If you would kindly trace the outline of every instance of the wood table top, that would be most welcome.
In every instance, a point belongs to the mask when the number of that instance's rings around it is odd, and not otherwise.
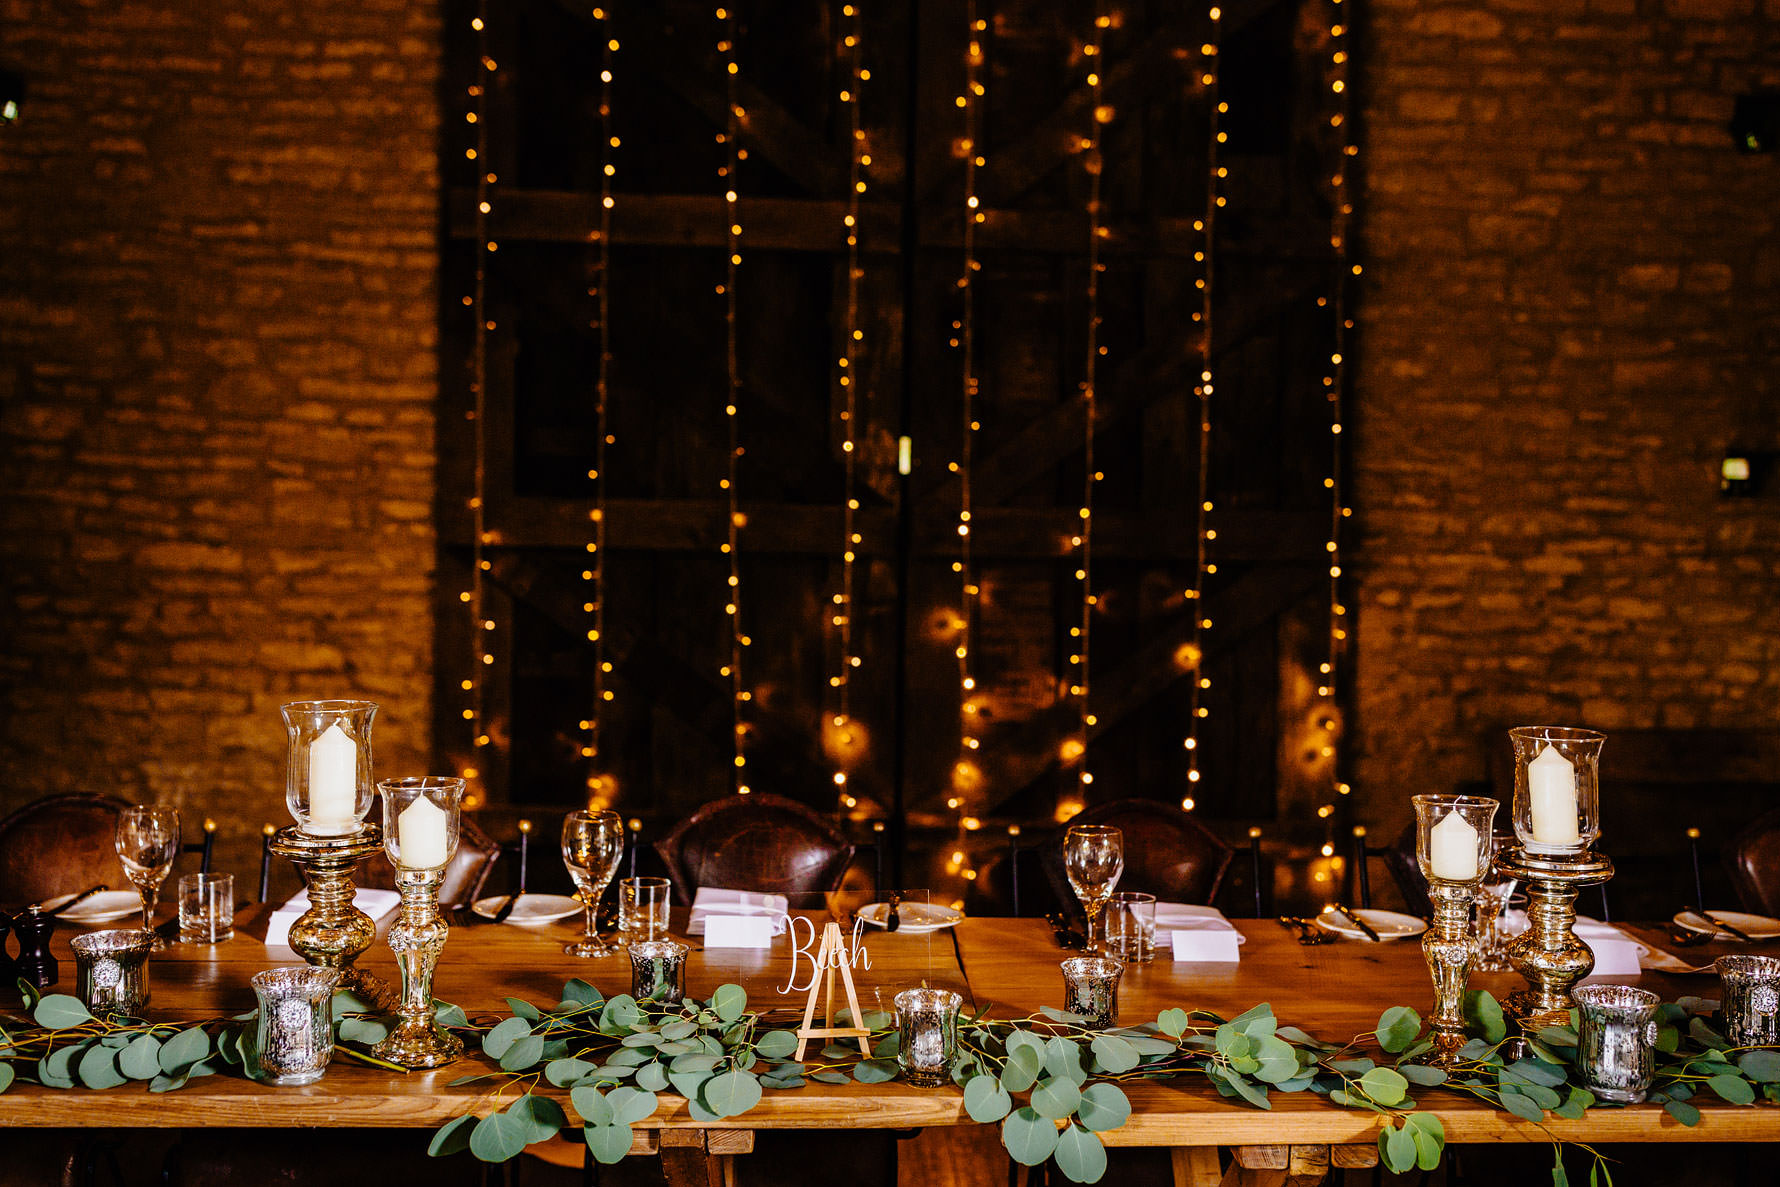
[[[402,1075],[340,1059],[313,1086],[272,1088],[230,1074],[200,1078],[175,1093],[155,1095],[134,1084],[108,1091],[100,1109],[88,1093],[17,1084],[0,1096],[0,1126],[235,1126],[433,1127],[468,1110],[492,1111],[485,1084],[450,1087],[451,1080],[489,1067],[478,1051],[447,1069]],[[1346,941],[1304,948],[1272,920],[1236,920],[1246,940],[1235,965],[1172,963],[1165,950],[1154,964],[1127,966],[1120,991],[1121,1021],[1146,1022],[1171,1005],[1233,1015],[1266,1000],[1282,1021],[1337,1042],[1371,1030],[1385,1007],[1404,1003],[1426,1013],[1432,992],[1418,944]],[[854,972],[863,1006],[889,1008],[896,991],[923,982],[960,991],[974,1009],[988,1006],[991,1018],[1020,1016],[1062,1000],[1058,949],[1045,922],[1034,919],[966,919],[955,929],[924,936],[863,931],[872,967]],[[1221,1099],[1202,1077],[1186,1077],[1177,1084],[1127,1083],[1135,1114],[1125,1126],[1102,1136],[1112,1145],[1214,1145],[1369,1142],[1376,1137],[1380,1119],[1304,1094],[1275,1094],[1269,1112]],[[579,930],[573,919],[534,927],[485,924],[453,927],[436,977],[435,994],[472,1014],[506,1013],[506,996],[554,1005],[565,980],[579,976],[609,995],[629,990],[629,963],[623,953],[591,961],[565,956],[561,946]],[[1780,1141],[1780,1109],[1701,1104],[1702,1124],[1683,1128],[1656,1106],[1595,1109],[1580,1123],[1550,1117],[1542,1128],[1455,1095],[1423,1090],[1421,1105],[1441,1115],[1450,1141],[1649,1140]],[[969,1123],[956,1088],[920,1089],[901,1084],[828,1086],[811,1082],[797,1091],[770,1091],[750,1113],[713,1126],[693,1122],[681,1098],[666,1094],[649,1127],[740,1128],[915,1127]],[[249,909],[233,939],[217,945],[177,945],[152,960],[150,1020],[199,1020],[252,1009],[251,974],[296,959],[252,935],[263,909]],[[686,991],[702,998],[727,981],[748,989],[751,1008],[776,1011],[772,1024],[793,1026],[804,995],[775,993],[786,985],[793,961],[790,939],[781,936],[769,951],[704,951],[696,938],[688,962]],[[1645,975],[1636,981],[1666,996],[1716,993],[1716,980]],[[380,942],[359,964],[394,983],[393,954]],[[1521,983],[1513,974],[1477,975],[1472,983],[1502,995]],[[71,992],[74,968],[66,935],[59,935],[62,980],[52,991]]]

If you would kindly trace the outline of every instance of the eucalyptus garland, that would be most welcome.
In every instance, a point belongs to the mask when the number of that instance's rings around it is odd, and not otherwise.
[[[1548,1115],[1578,1121],[1600,1103],[1578,1082],[1576,1023],[1510,1039],[1500,1005],[1486,992],[1472,991],[1464,998],[1468,1040],[1446,1070],[1418,1062],[1433,1049],[1418,1012],[1401,1005],[1384,1011],[1375,1029],[1336,1045],[1279,1022],[1266,1003],[1228,1020],[1206,1010],[1168,1009],[1150,1023],[1094,1030],[1081,1017],[1050,1008],[1016,1019],[987,1019],[988,1006],[960,1025],[960,1049],[951,1071],[972,1121],[998,1125],[1011,1158],[1030,1167],[1052,1160],[1071,1182],[1094,1183],[1108,1163],[1100,1134],[1122,1127],[1133,1109],[1121,1083],[1203,1076],[1226,1098],[1266,1110],[1277,1092],[1312,1092],[1341,1107],[1378,1113],[1380,1160],[1393,1173],[1437,1168],[1445,1147],[1444,1125],[1411,1094],[1423,1090],[1460,1093],[1543,1127]],[[664,1091],[683,1097],[695,1123],[745,1115],[768,1091],[796,1090],[809,1082],[879,1084],[898,1077],[897,1038],[887,1013],[864,1012],[871,1054],[833,1043],[799,1062],[793,1030],[770,1027],[739,985],[721,985],[709,998],[668,1004],[612,996],[577,978],[548,1010],[512,997],[506,1019],[474,1024],[457,1005],[435,1003],[436,1018],[479,1043],[495,1069],[454,1080],[453,1086],[484,1082],[487,1089],[433,1135],[428,1152],[438,1157],[466,1150],[485,1162],[505,1162],[533,1144],[572,1134],[602,1163],[616,1163],[632,1149],[634,1127],[656,1114]],[[187,1023],[95,1017],[71,995],[43,995],[21,982],[28,1018],[0,1017],[0,1093],[17,1080],[60,1089],[114,1089],[136,1081],[152,1092],[176,1091],[194,1078],[221,1073],[260,1078],[252,1047],[255,1013]],[[1649,1097],[1685,1126],[1701,1120],[1694,1098],[1706,1092],[1734,1106],[1780,1101],[1780,1050],[1732,1047],[1708,1020],[1718,1003],[1685,997],[1659,1007],[1655,1081]],[[337,1050],[347,1058],[401,1072],[363,1050],[386,1035],[392,1023],[344,991],[334,998]],[[1577,1145],[1589,1160],[1589,1183],[1612,1183],[1610,1164],[1589,1145]],[[1554,1137],[1553,1187],[1568,1187],[1564,1143]],[[545,1086],[567,1093],[568,1109]]]

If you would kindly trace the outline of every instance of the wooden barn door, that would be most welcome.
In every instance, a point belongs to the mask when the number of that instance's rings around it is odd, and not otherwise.
[[[979,598],[972,627],[981,739],[970,809],[992,835],[1052,822],[1078,792],[1063,746],[1081,731],[1068,662],[1082,601],[1071,544],[1083,485],[1088,192],[1079,141],[1103,112],[1102,364],[1098,383],[1090,753],[1097,797],[1192,798],[1211,821],[1270,821],[1316,791],[1299,735],[1326,638],[1329,433],[1329,203],[1322,3],[1225,3],[1216,35],[1226,177],[1208,187],[1212,95],[1201,81],[1214,31],[1202,5],[1108,3],[1099,94],[1082,83],[1081,48],[1095,18],[1088,2],[980,3],[984,60],[974,345],[980,383],[970,479]],[[735,786],[727,574],[725,299],[728,221],[718,176],[728,101],[709,3],[613,3],[598,21],[581,2],[515,0],[472,35],[473,8],[455,0],[442,156],[448,191],[440,447],[437,746],[445,762],[476,767],[483,804],[565,808],[587,800],[590,774],[621,811],[664,825]],[[846,462],[834,361],[843,351],[851,114],[843,104],[842,3],[741,0],[737,49],[745,157],[735,177],[745,253],[738,279],[740,574],[749,785],[906,834],[917,855],[953,847],[960,688],[955,656],[962,369],[957,341],[965,212],[959,107],[968,34],[961,0],[880,0],[864,4],[862,118],[871,157],[859,221],[855,583],[850,727],[838,738],[832,723]],[[598,758],[581,755],[594,684],[586,617],[600,282],[605,282],[611,344],[604,502],[605,687]],[[1211,552],[1201,664],[1192,664],[1199,455],[1203,235],[1196,230],[1211,192],[1228,196],[1213,225]],[[612,39],[611,132],[619,138],[606,276],[599,275],[600,64]],[[1191,681],[1209,677],[1199,729],[1202,782],[1185,782]],[[466,88],[486,84],[480,160],[464,160]],[[484,562],[480,620],[465,605],[476,558]],[[479,221],[477,170],[498,176]],[[478,684],[479,717],[466,721],[467,684]],[[470,418],[482,382],[481,446]]]

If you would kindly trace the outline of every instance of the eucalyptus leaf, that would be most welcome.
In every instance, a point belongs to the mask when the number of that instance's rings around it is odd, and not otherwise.
[[[1540,1106],[1527,1096],[1518,1091],[1505,1088],[1498,1095],[1503,1108],[1521,1118],[1534,1123],[1543,1122],[1543,1111]]]
[[[93,1015],[78,998],[64,994],[47,994],[37,1000],[31,1011],[31,1017],[38,1025],[50,1030],[61,1030],[79,1026],[94,1020]]]
[[[482,1041],[482,1048],[485,1054],[498,1061],[517,1040],[531,1033],[531,1024],[522,1018],[511,1018],[501,1022],[485,1035]]]
[[[1040,1006],[1040,1013],[1049,1020],[1067,1025],[1080,1025],[1085,1024],[1087,1020],[1085,1016],[1065,1011],[1048,1005]]]
[[[463,1028],[471,1025],[464,1010],[458,1005],[435,1000],[433,1004],[435,1021],[441,1026]]]
[[[609,1034],[622,1034],[634,1027],[641,1021],[642,1014],[637,1002],[629,994],[621,994],[606,1000],[601,1010],[598,1027],[601,1032]]]
[[[1010,1093],[1022,1093],[1032,1089],[1044,1062],[1038,1050],[1030,1046],[1023,1046],[1018,1048],[1010,1048],[1008,1057],[999,1078],[1003,1087]]]
[[[1058,1167],[1069,1180],[1079,1183],[1095,1183],[1101,1179],[1107,1169],[1107,1157],[1104,1145],[1099,1137],[1079,1125],[1071,1124],[1063,1129],[1058,1136],[1054,1156]]]
[[[152,1034],[144,1033],[136,1037],[124,1050],[118,1060],[120,1071],[131,1079],[142,1081],[152,1080],[160,1072],[159,1055],[161,1044]]]
[[[1113,1035],[1099,1035],[1092,1040],[1091,1047],[1098,1070],[1102,1073],[1116,1075],[1137,1067],[1141,1058],[1136,1048],[1124,1039]]]
[[[1359,1088],[1374,1101],[1387,1107],[1399,1104],[1407,1094],[1408,1081],[1400,1072],[1389,1068],[1376,1067],[1362,1075],[1358,1082]]]
[[[1064,1036],[1054,1036],[1048,1040],[1045,1050],[1045,1068],[1054,1076],[1066,1077],[1078,1086],[1086,1081],[1087,1075],[1082,1059],[1082,1048],[1076,1041]]]
[[[899,1065],[893,1060],[874,1059],[861,1061],[854,1066],[853,1075],[858,1082],[867,1084],[887,1082],[896,1078],[900,1070]]]
[[[506,1111],[526,1126],[526,1145],[554,1139],[567,1124],[567,1118],[561,1106],[554,1098],[527,1092],[514,1101]]]
[[[605,998],[597,988],[580,978],[574,978],[565,983],[563,991],[563,1000],[578,1005],[600,1005]]]
[[[628,1086],[620,1086],[611,1090],[606,1099],[616,1123],[627,1125],[633,1125],[646,1119],[654,1113],[659,1105],[655,1093]]]
[[[783,1058],[791,1055],[796,1049],[798,1040],[794,1032],[780,1029],[765,1032],[754,1043],[756,1053],[766,1058]]]
[[[1462,1011],[1467,1027],[1480,1033],[1487,1042],[1492,1044],[1501,1042],[1507,1035],[1506,1023],[1500,1004],[1487,990],[1467,990],[1462,1000]]]
[[[199,1027],[194,1026],[182,1030],[162,1045],[158,1054],[160,1068],[168,1077],[180,1077],[208,1055],[211,1049],[209,1036]]]
[[[1021,1165],[1036,1166],[1045,1162],[1055,1150],[1058,1142],[1058,1132],[1053,1122],[1043,1117],[1030,1107],[1023,1107],[1013,1111],[1002,1122],[1002,1141],[1011,1158]]]
[[[570,1087],[586,1076],[596,1071],[596,1065],[577,1058],[562,1058],[553,1060],[546,1064],[544,1071],[545,1078],[552,1086],[560,1088]]]
[[[702,1098],[718,1116],[731,1117],[747,1112],[761,1099],[762,1091],[758,1078],[750,1072],[732,1071],[713,1077],[703,1085]]]
[[[1423,1113],[1414,1113],[1405,1118],[1404,1129],[1410,1133],[1415,1146],[1417,1167],[1424,1171],[1433,1171],[1439,1164],[1445,1143],[1444,1125],[1436,1115]]]
[[[534,1024],[539,1021],[542,1016],[542,1012],[530,1003],[518,998],[506,997],[505,1000],[513,1016],[524,1019],[528,1022]]]
[[[1694,1106],[1684,1101],[1676,1100],[1668,1100],[1664,1105],[1665,1110],[1681,1124],[1690,1127],[1698,1125],[1700,1120],[1699,1110]]]
[[[1273,1034],[1277,1024],[1275,1016],[1269,1003],[1260,1003],[1239,1015],[1228,1024],[1240,1033],[1253,1038]]]
[[[570,1093],[570,1102],[576,1113],[587,1127],[616,1124],[616,1118],[610,1102],[598,1088],[590,1085],[573,1087]]]
[[[14,1080],[15,1075],[11,1062],[0,1061],[0,1093],[4,1093]]]
[[[1030,1104],[1034,1111],[1054,1121],[1062,1120],[1074,1113],[1081,1100],[1081,1090],[1070,1077],[1059,1075],[1053,1075],[1038,1083],[1031,1092]]]
[[[646,1091],[658,1093],[667,1089],[669,1085],[668,1072],[657,1062],[652,1062],[636,1068],[636,1087]]]
[[[361,1043],[366,1046],[373,1046],[387,1037],[392,1028],[390,1024],[380,1019],[357,1017],[350,1017],[340,1021],[337,1026],[337,1038],[341,1041]]]
[[[500,1065],[503,1070],[516,1072],[525,1070],[536,1064],[543,1057],[544,1041],[543,1037],[532,1033],[519,1038],[512,1043],[499,1058]]]
[[[1258,1108],[1271,1109],[1271,1103],[1265,1090],[1238,1074],[1220,1069],[1208,1069],[1208,1075],[1213,1075],[1236,1093]]]
[[[990,1124],[1002,1120],[1012,1108],[1012,1098],[995,1077],[988,1075],[979,1075],[972,1078],[965,1084],[963,1098],[966,1111],[974,1121],[980,1124]]]
[[[844,1085],[852,1082],[851,1077],[843,1073],[831,1071],[820,1071],[809,1074],[808,1078],[817,1082],[834,1085]]]
[[[1004,1049],[1010,1059],[1021,1049],[1031,1049],[1039,1058],[1041,1066],[1046,1049],[1046,1039],[1029,1031],[1016,1030],[1008,1034],[1004,1042]]]
[[[112,1048],[97,1044],[89,1048],[81,1058],[77,1068],[79,1079],[88,1089],[101,1090],[116,1087],[126,1083],[127,1078],[118,1070],[117,1063],[118,1052]]]
[[[603,1165],[614,1165],[622,1161],[629,1153],[633,1144],[633,1132],[630,1126],[610,1124],[584,1126],[583,1133],[585,1142],[595,1161]]]
[[[189,1079],[187,1073],[182,1072],[176,1075],[159,1075],[150,1082],[148,1090],[152,1093],[162,1093],[183,1088]]]
[[[664,1040],[671,1041],[676,1041],[688,1038],[695,1034],[697,1030],[697,1023],[687,1019],[679,1019],[664,1024],[659,1033]]]
[[[529,1125],[527,1121],[508,1112],[497,1112],[481,1118],[471,1133],[469,1148],[476,1157],[485,1162],[505,1162],[522,1152],[528,1142]]]
[[[1757,1082],[1764,1083],[1780,1082],[1780,1051],[1768,1049],[1757,1049],[1745,1052],[1738,1058],[1737,1063],[1744,1073]]]
[[[746,1010],[747,998],[746,992],[740,985],[726,984],[718,987],[710,1000],[712,1009],[722,1021],[727,1023],[737,1021]]]
[[[1753,1103],[1755,1096],[1755,1089],[1742,1076],[1729,1072],[1712,1075],[1706,1083],[1717,1095],[1731,1104],[1744,1105]],[[83,1080],[85,1062],[83,1058]]]
[[[1406,1126],[1390,1125],[1381,1132],[1379,1142],[1380,1151],[1385,1168],[1394,1174],[1404,1174],[1416,1168],[1417,1152],[1414,1138]]]
[[[1274,1084],[1290,1079],[1298,1074],[1299,1066],[1296,1050],[1288,1043],[1272,1033],[1261,1039],[1255,1050],[1255,1057],[1260,1065],[1254,1074],[1257,1079]]]
[[[1131,1114],[1131,1107],[1127,1096],[1117,1085],[1099,1081],[1082,1090],[1077,1112],[1080,1122],[1090,1130],[1101,1132],[1119,1128],[1128,1120]]]
[[[428,1156],[441,1157],[456,1154],[469,1148],[471,1131],[480,1119],[474,1115],[466,1115],[452,1119],[435,1132],[428,1146]]]
[[[1448,1075],[1443,1069],[1417,1064],[1399,1065],[1397,1070],[1411,1083],[1423,1086],[1430,1086],[1442,1084],[1448,1079]]]
[[[1422,1024],[1419,1014],[1407,1006],[1395,1006],[1384,1011],[1379,1020],[1375,1033],[1380,1046],[1387,1052],[1396,1053],[1406,1050],[1420,1034]]]

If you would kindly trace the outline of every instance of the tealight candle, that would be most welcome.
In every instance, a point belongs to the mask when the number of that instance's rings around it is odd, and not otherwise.
[[[405,869],[428,870],[444,866],[449,858],[448,813],[425,795],[419,795],[401,812],[397,820],[397,846],[400,856],[400,866]]]
[[[313,834],[332,835],[354,832],[357,821],[357,746],[336,721],[311,744],[309,752],[309,803],[308,820],[302,830]]]
[[[1532,840],[1538,845],[1559,848],[1581,845],[1576,774],[1574,766],[1555,746],[1548,745],[1526,766]]]
[[[1479,834],[1458,811],[1452,811],[1432,827],[1430,835],[1429,864],[1433,878],[1457,882],[1469,882],[1478,879]]]

